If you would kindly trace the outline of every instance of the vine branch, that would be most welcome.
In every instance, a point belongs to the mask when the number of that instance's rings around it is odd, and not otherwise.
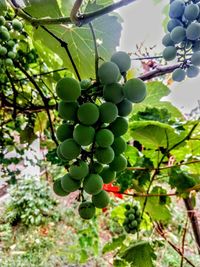
[[[99,17],[109,13],[124,6],[128,5],[136,1],[137,0],[121,0],[115,3],[109,5],[96,11],[88,13],[82,14],[81,16],[77,16],[77,12],[79,9],[82,2],[82,0],[76,0],[75,4],[71,12],[71,13],[70,17],[50,18],[40,18],[40,19],[32,17],[28,14],[26,13],[18,6],[12,1],[9,1],[11,5],[15,11],[17,15],[28,21],[30,23],[35,27],[53,24],[66,24],[64,25],[71,24],[75,24],[75,25],[80,27],[91,22],[95,19]]]
[[[168,73],[172,73],[175,69],[179,68],[181,64],[179,63],[177,63],[177,64],[169,66],[158,66],[154,69],[139,76],[137,77],[144,81],[149,80],[156,77],[164,75]]]
[[[181,250],[182,249],[180,249],[167,238],[165,232],[163,230],[162,226],[158,223],[156,223],[156,230],[159,235],[166,240],[168,244],[183,258],[190,266],[195,267],[197,267],[186,257],[185,257]]]
[[[48,117],[51,133],[52,140],[54,141],[57,146],[58,146],[58,142],[54,133],[54,130],[49,109],[48,108],[48,98],[45,97],[42,91],[38,85],[29,73],[22,67],[20,63],[16,62],[15,61],[15,66],[19,68],[22,72],[30,81],[34,86],[35,88],[38,92],[40,96],[41,97],[45,107],[46,112]]]

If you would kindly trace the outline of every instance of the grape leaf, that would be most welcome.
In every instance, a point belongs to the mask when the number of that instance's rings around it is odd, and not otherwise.
[[[104,246],[102,251],[103,253],[104,254],[111,251],[115,250],[116,248],[120,248],[123,244],[124,239],[125,241],[126,235],[121,235],[116,238],[112,238],[112,241],[108,243]]]
[[[26,126],[26,128],[20,132],[20,143],[23,144],[27,143],[30,144],[34,141],[37,137],[34,132],[33,128],[30,126]]]
[[[170,89],[165,85],[161,82],[156,81],[154,82],[149,82],[145,85],[147,85],[147,95],[145,99],[140,103],[134,105],[133,108],[133,114],[139,112],[139,111],[143,111],[148,107],[153,108],[151,107],[158,108],[163,108],[167,109],[169,113],[171,113],[172,116],[178,118],[183,118],[183,116],[180,111],[169,102],[167,101],[161,101],[162,98],[168,96],[170,92]]]
[[[153,220],[164,221],[166,222],[167,221],[171,219],[171,215],[168,204],[169,204],[170,200],[170,199],[167,198],[166,201],[166,206],[163,202],[161,198],[160,200],[160,196],[156,196],[154,197],[148,197],[147,202],[145,209],[145,212],[147,212]],[[163,190],[161,187],[155,186],[150,192],[150,194],[163,194]],[[141,204],[141,206],[143,206],[145,199],[143,196],[142,198],[138,198]]]
[[[92,37],[91,31],[88,25],[85,25],[81,27],[76,27],[72,25],[48,25],[48,29],[68,44],[68,48],[70,52],[82,79],[91,77],[94,78],[95,72],[95,64],[94,43]],[[108,60],[119,44],[120,37],[122,28],[119,19],[117,15],[105,15],[92,22],[93,27],[95,32],[98,45],[99,56],[105,60]],[[33,30],[33,35],[35,42],[43,45],[54,52],[56,54],[63,60],[63,65],[68,67],[73,73],[74,71],[71,62],[65,51],[57,41],[40,27]],[[61,13],[57,4],[56,1],[43,1],[47,4],[39,6],[40,8],[36,5],[35,1],[31,0],[32,5],[26,9],[31,15],[38,17],[44,17],[45,14],[49,17],[59,17]],[[103,5],[99,5],[94,2],[92,4],[90,1],[86,9],[90,11],[94,11],[103,7]],[[45,56],[41,48],[40,50],[41,56]],[[106,4],[104,0],[102,4]],[[101,1],[97,2],[101,4]]]
[[[0,15],[3,15],[5,13],[3,12],[7,10],[7,8],[5,0],[1,0],[0,3]]]
[[[129,247],[124,251],[120,254],[121,258],[126,260],[126,261],[131,263],[131,266],[138,267],[153,267],[154,265],[153,261],[156,257],[156,256],[152,247],[147,241],[141,241],[134,244]]]
[[[143,144],[143,146],[149,148],[153,148],[155,149],[160,147],[169,148],[170,148],[175,144],[182,140],[182,139],[188,134],[184,131],[177,133],[173,127],[165,123],[161,123],[157,121],[135,121],[130,123],[130,133],[133,138]]]
[[[46,128],[48,119],[47,115],[45,111],[41,111],[43,112],[38,113],[35,121],[34,130],[35,133],[39,132],[43,132]]]
[[[145,107],[147,108],[143,111],[140,111],[136,114],[132,116],[132,119],[135,120],[139,121],[142,120],[150,120],[157,121],[165,123],[168,123],[171,116],[166,108],[160,109],[162,108],[155,108]]]
[[[169,184],[170,184],[172,188],[176,188],[178,192],[183,193],[181,192],[185,192],[188,188],[192,188],[193,187],[199,183],[199,177],[197,178],[184,171],[179,168],[181,167],[172,167],[170,171],[170,175]]]

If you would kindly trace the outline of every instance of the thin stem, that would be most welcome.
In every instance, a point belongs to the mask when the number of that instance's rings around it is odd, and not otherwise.
[[[187,140],[189,140],[193,132],[197,126],[198,126],[199,122],[195,124],[190,131],[187,136],[177,143],[171,147],[168,151],[169,152],[174,149],[181,144]]]
[[[158,59],[162,59],[164,57],[162,56],[148,56],[144,57],[140,57],[132,58],[130,59],[134,61],[137,60],[141,61],[144,60]]]
[[[182,244],[181,249],[182,247],[181,251],[182,249],[182,255],[181,260],[180,267],[183,267],[184,258],[185,246],[185,242],[187,230],[188,222],[188,218],[187,216],[186,220],[183,233],[182,240]]]
[[[13,114],[12,116],[15,121],[17,114],[17,97],[18,93],[15,87],[14,81],[13,80],[8,70],[6,68],[6,74],[8,77],[12,87],[13,93],[13,104],[12,102],[13,106]]]
[[[155,228],[158,234],[167,241],[167,242],[182,258],[183,256],[183,258],[187,263],[193,267],[196,267],[188,258],[184,256],[181,250],[174,244],[169,240],[167,238],[164,231],[163,230],[161,226],[161,225],[158,224],[160,223],[156,223],[156,226],[158,227]]]
[[[48,98],[45,97],[42,91],[38,85],[29,73],[22,67],[20,63],[16,62],[15,61],[15,66],[19,68],[22,72],[30,81],[34,86],[35,88],[38,92],[40,96],[41,97],[45,107],[46,112],[48,117],[51,133],[52,140],[55,142],[56,146],[58,146],[58,142],[54,133],[54,131],[53,124],[52,124],[50,112],[48,108]]]
[[[177,196],[177,193],[160,194],[149,194],[145,193],[147,194],[141,193],[132,193],[134,194],[123,192],[110,190],[109,188],[108,190],[106,189],[104,190],[111,193],[115,193],[129,196],[136,197],[157,197],[164,196],[168,196],[172,197],[173,196]]]
[[[159,168],[159,172],[160,170],[169,169],[175,167],[186,165],[198,163],[200,163],[200,160],[195,160],[188,162],[184,162],[173,165],[162,167]],[[142,170],[140,171],[144,170],[144,171],[148,170],[150,171],[158,169],[156,168],[151,168],[151,169],[143,167],[127,167],[127,170],[133,171],[136,170]]]
[[[91,22],[90,21],[89,26],[91,31],[92,37],[94,43],[95,59],[95,68],[96,82],[98,83],[99,81],[98,72],[99,58],[97,45],[95,31],[94,33],[94,29]]]
[[[73,67],[77,77],[80,82],[81,80],[81,78],[75,63],[73,59],[70,51],[68,47],[68,44],[64,41],[58,37],[52,32],[50,30],[43,26],[41,26],[43,30],[44,30],[49,33],[52,37],[56,39],[65,50],[68,56]]]

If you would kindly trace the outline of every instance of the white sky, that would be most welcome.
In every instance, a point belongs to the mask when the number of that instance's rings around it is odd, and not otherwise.
[[[161,41],[164,35],[164,31],[162,25],[163,20],[164,16],[162,12],[163,8],[169,3],[169,0],[162,0],[160,4],[155,5],[152,0],[139,0],[134,3],[125,7],[121,8],[119,13],[122,17],[124,21],[123,25],[122,36],[120,45],[120,49],[129,52],[136,52],[136,44],[141,44],[139,43],[144,42],[144,46],[149,47],[153,45],[157,45],[156,52],[162,52],[163,48]],[[197,100],[200,99],[200,75],[196,78],[188,79],[180,83],[175,83],[170,87],[171,93],[168,98],[172,103],[185,112],[189,112],[191,109],[195,108],[198,104]]]

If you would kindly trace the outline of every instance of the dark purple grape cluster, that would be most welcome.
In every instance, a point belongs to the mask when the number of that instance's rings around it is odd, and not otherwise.
[[[125,207],[126,210],[125,213],[124,212],[126,218],[125,219],[123,223],[124,228],[127,233],[136,234],[134,233],[138,232],[141,221],[141,214],[137,205],[131,206],[128,203]]]
[[[167,25],[168,32],[163,38],[162,42],[165,47],[163,53],[163,57],[166,61],[170,61],[177,58],[180,63],[180,67],[175,70],[172,75],[172,80],[179,82],[183,81],[187,77],[191,78],[195,77],[199,74],[200,58],[200,0],[170,0],[170,6],[169,15],[170,19]]]

